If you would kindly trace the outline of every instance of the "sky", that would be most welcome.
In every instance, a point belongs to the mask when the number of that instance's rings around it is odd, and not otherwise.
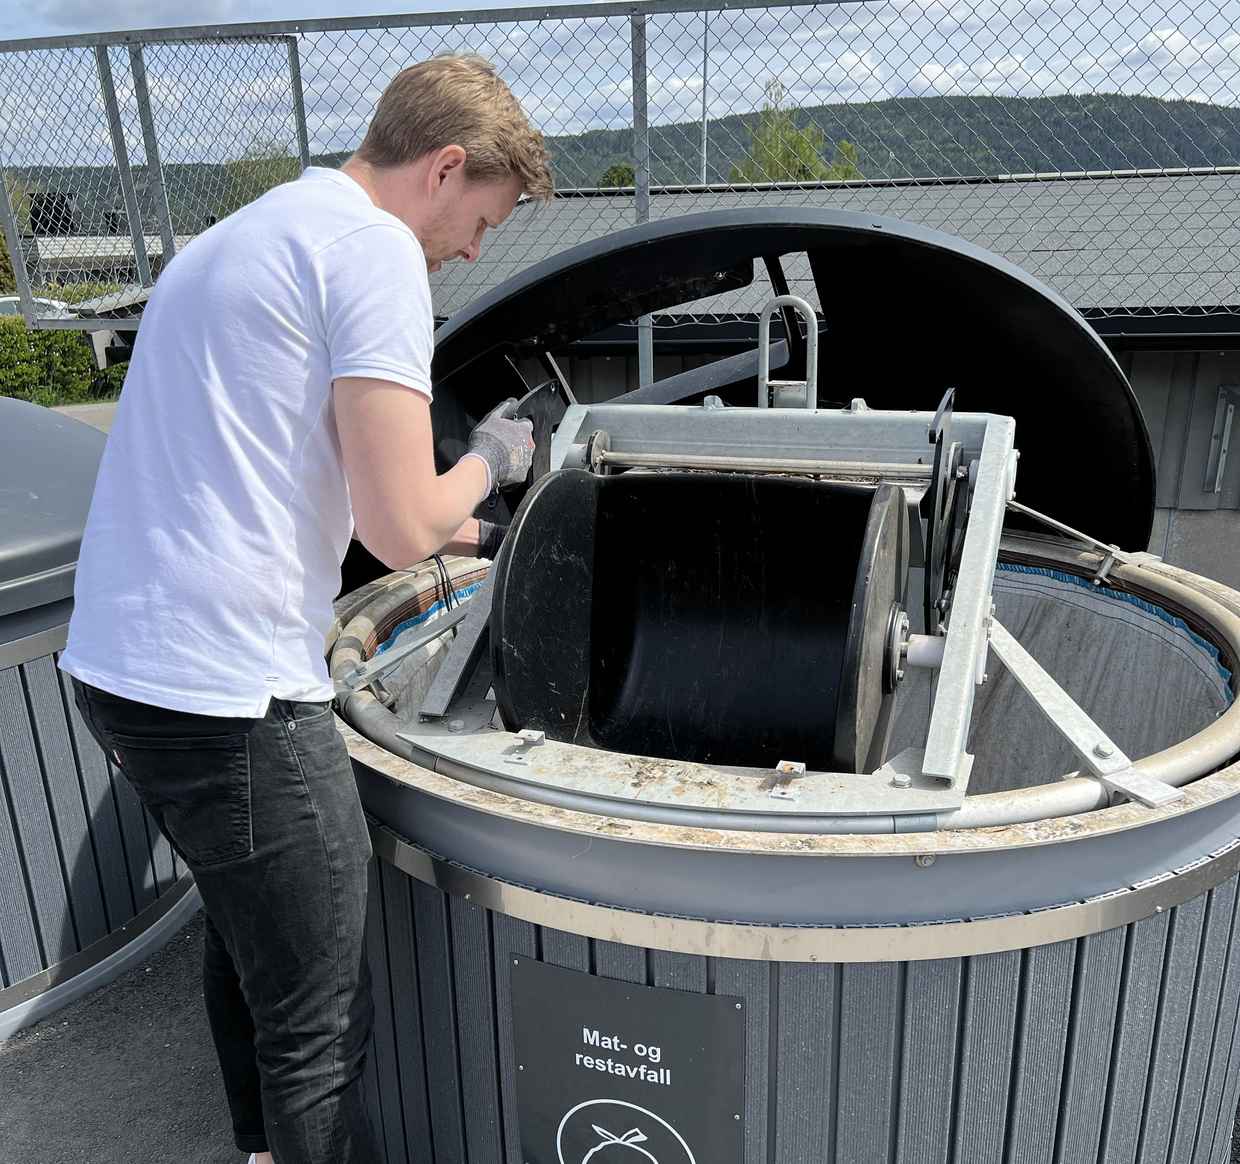
[[[826,104],[921,96],[1035,96],[1066,93],[1119,92],[1227,105],[1240,104],[1240,0],[872,0],[861,2],[713,13],[704,80],[701,13],[653,15],[648,18],[648,78],[651,124],[693,121],[700,117],[704,90],[710,118],[761,109],[767,80],[778,75],[790,105]],[[628,19],[598,18],[303,34],[299,51],[312,153],[353,149],[382,89],[399,67],[446,48],[477,50],[494,59],[537,125],[552,135],[631,125],[632,85]],[[165,161],[226,160],[257,144],[293,141],[288,61],[282,42],[261,44],[157,45],[146,49],[146,65]],[[92,55],[82,49],[0,55],[0,156],[11,164],[98,164],[110,159],[110,142]],[[0,12],[0,40],[127,28],[418,11],[416,4],[370,0],[110,0],[6,0]],[[110,57],[135,162],[143,156],[127,53],[115,49]],[[457,9],[464,3],[426,4],[422,11]]]

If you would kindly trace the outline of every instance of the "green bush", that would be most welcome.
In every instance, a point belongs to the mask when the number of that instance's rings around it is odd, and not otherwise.
[[[79,403],[97,398],[99,386],[112,390],[111,378],[103,385],[98,384],[107,374],[98,373],[89,341],[82,333],[71,330],[29,330],[20,317],[0,317],[0,395],[26,400],[45,406]]]
[[[128,361],[112,365],[100,372],[96,373],[92,387],[92,396],[99,400],[114,400],[119,397],[128,367]]]

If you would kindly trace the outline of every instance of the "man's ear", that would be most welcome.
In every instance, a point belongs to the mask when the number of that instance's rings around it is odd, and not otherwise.
[[[434,155],[430,172],[433,188],[437,189],[443,185],[455,171],[463,169],[466,157],[466,152],[463,147],[453,144],[442,148]]]

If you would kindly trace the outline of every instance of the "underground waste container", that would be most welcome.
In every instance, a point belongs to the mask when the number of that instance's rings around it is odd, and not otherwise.
[[[497,504],[511,525],[495,563],[454,557],[370,579],[340,598],[330,656],[340,718],[373,831],[369,956],[378,1008],[366,1088],[387,1159],[486,1164],[819,1164],[823,1161],[1225,1161],[1239,1084],[1240,711],[1234,700],[1240,645],[1240,593],[1146,555],[1155,469],[1141,414],[1113,357],[1068,304],[1006,262],[957,240],[890,220],[826,211],[752,211],[694,216],[635,228],[535,266],[448,323],[437,339],[437,430],[446,462],[483,408],[512,395],[536,421],[535,480]],[[783,339],[601,403],[578,404],[553,352],[606,326],[714,294],[739,310],[779,319]],[[901,301],[925,307],[895,344],[881,295],[898,286]]]
[[[93,740],[78,713],[66,676],[56,668],[66,642],[78,551],[105,437],[98,430],[54,411],[12,398],[0,398],[0,923],[0,1039],[118,975],[172,935],[198,905],[192,879],[127,784]]]

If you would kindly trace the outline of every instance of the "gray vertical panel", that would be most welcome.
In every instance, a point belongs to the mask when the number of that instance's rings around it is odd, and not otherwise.
[[[429,1089],[429,1099],[435,1146],[435,1164],[465,1164],[466,1155],[459,1086],[460,1071],[455,1032],[455,1003],[451,970],[451,953],[446,896],[421,882],[413,882],[413,893],[418,972]]]
[[[1205,895],[1173,909],[1151,1065],[1146,1091],[1143,1125],[1138,1155],[1141,1164],[1166,1164],[1175,1105],[1173,1098],[1179,1090],[1185,1039],[1192,999],[1206,900]]]
[[[383,1133],[383,1119],[376,1062],[375,1040],[373,1032],[367,1044],[367,1053],[363,1071],[363,1084],[368,1114],[375,1136],[375,1141],[378,1145],[379,1157],[383,1164],[387,1164],[387,1153]]]
[[[971,957],[965,967],[964,1011],[961,1036],[960,1065],[955,1107],[956,1133],[955,1164],[993,1164],[1002,1157],[1004,1122],[995,1114],[1006,1110],[1008,1104],[1012,1051],[1019,993],[1020,954],[1014,951]]]
[[[1193,1160],[1209,1164],[1218,1128],[1221,1122],[1230,1127],[1236,1112],[1223,1110],[1222,1101],[1228,1076],[1237,1020],[1237,1007],[1240,1002],[1240,962],[1236,942],[1240,924],[1240,909],[1234,909],[1228,945],[1224,955],[1226,967],[1212,1049],[1206,1072],[1206,1086]]]
[[[76,748],[89,825],[93,841],[109,928],[114,930],[131,919],[136,912],[125,866],[125,858],[116,806],[105,757],[83,720],[74,700],[68,676],[61,672],[60,680],[71,731]],[[178,876],[184,871],[183,867],[176,871]]]
[[[1170,1158],[1173,1164],[1184,1164],[1191,1159],[1196,1141],[1206,1082],[1205,1075],[1219,1022],[1220,1000],[1231,937],[1236,898],[1237,878],[1233,877],[1209,892],[1205,931],[1199,961],[1198,978],[1181,1081]]]
[[[1064,1164],[1090,1164],[1097,1159],[1110,1068],[1117,1009],[1121,1004],[1121,989],[1126,929],[1119,928],[1086,937],[1078,943],[1071,1037],[1068,1044],[1064,1085],[1060,1103],[1059,1146],[1056,1159]]]
[[[98,870],[92,845],[56,669],[52,656],[45,656],[23,665],[30,704],[33,731],[41,754],[46,788],[55,826],[77,934],[78,947],[82,948],[105,937],[108,932]]]
[[[1205,491],[1205,477],[1217,404],[1219,386],[1225,381],[1227,357],[1215,351],[1203,351],[1196,354],[1191,411],[1185,427],[1182,447],[1183,463],[1179,493],[1176,503],[1179,509],[1217,509],[1220,495]]]
[[[512,958],[515,954],[532,958],[536,956],[537,936],[534,926],[499,914],[492,914],[493,944],[497,990],[497,1023],[500,1059],[500,1085],[502,1104],[506,1164],[523,1164],[517,1113],[511,981]]]
[[[409,879],[386,862],[377,862],[386,935],[386,953],[388,958],[393,1028],[397,1065],[400,1081],[400,1102],[404,1121],[406,1154],[416,1161],[432,1144],[421,1014],[419,1003]]]
[[[458,1044],[460,1049],[462,1094],[468,1157],[473,1164],[495,1164],[501,1159],[501,1141],[493,980],[493,957],[486,911],[475,904],[453,897],[450,902],[457,1000]]]
[[[945,1164],[949,1157],[957,1051],[962,963],[958,958],[909,963],[907,969],[899,1111],[898,1164]]]
[[[150,867],[153,877],[157,894],[161,894],[169,889],[174,880],[172,865],[172,847],[151,814],[147,811],[144,815],[148,840]]]
[[[1071,1006],[1076,944],[1062,942],[1025,951],[1021,1021],[1014,1070],[1007,1154],[1010,1164],[1031,1164],[1052,1159],[1055,1143],[1058,1107]]]
[[[842,972],[840,1022],[840,1063],[838,1085],[838,1123],[836,1137],[836,1158],[841,1161],[886,1161],[895,1120],[895,1086],[902,1003],[904,966],[892,963],[844,965]]]
[[[37,753],[35,749],[22,683],[16,667],[0,670],[0,764],[6,774],[21,851],[24,857],[28,882],[34,902],[35,918],[46,966],[56,963],[77,950],[72,918]]]
[[[10,813],[7,794],[8,774],[4,759],[0,754],[0,986],[8,986],[32,976],[44,968],[38,940],[26,878],[19,856],[18,839]]]
[[[1240,1088],[1240,1022],[1233,1029],[1231,1045],[1220,1107],[1220,1115],[1213,1134],[1213,1149],[1209,1156],[1201,1156],[1214,1164],[1224,1164],[1231,1156],[1230,1150],[1233,1137],[1233,1124],[1236,1114]],[[1232,957],[1238,956],[1239,952],[1235,952]]]
[[[581,936],[543,927],[541,931],[542,960],[548,963],[570,969],[590,971],[590,955],[589,940]]]
[[[769,1078],[770,1064],[771,1000],[771,963],[720,959],[715,964],[715,994],[740,997],[744,1009],[746,1039],[744,1137],[744,1164],[767,1164],[768,1122],[768,1088],[775,1085]]]
[[[836,966],[786,963],[771,967],[777,978],[778,1014],[772,1018],[777,1023],[775,1074],[779,1082],[774,1127],[775,1159],[790,1164],[828,1161],[831,1157],[830,1133],[831,1123],[830,1098],[834,1095]]]
[[[145,823],[146,812],[128,780],[121,771],[108,761],[108,767],[117,807],[135,909],[140,910],[153,903],[157,896]]]
[[[1125,353],[1125,362],[1131,367],[1126,373],[1136,396],[1149,432],[1157,470],[1160,475],[1164,461],[1162,444],[1172,386],[1171,381],[1172,353]]]
[[[398,1071],[386,939],[385,913],[377,860],[372,859],[367,868],[368,902],[365,930],[366,955],[371,969],[374,1015],[372,1050],[377,1078],[381,1123],[376,1130],[384,1143],[388,1164],[407,1164],[400,1075]]]
[[[642,985],[646,984],[646,951],[642,948],[604,941],[594,941],[594,956],[596,972],[603,977]]]
[[[1110,1070],[1109,1091],[1099,1155],[1100,1164],[1132,1164],[1136,1157],[1158,1004],[1170,917],[1167,912],[1128,926],[1128,947],[1126,953],[1125,980]]]
[[[1144,353],[1136,367],[1142,368],[1142,373],[1167,384],[1167,404],[1157,454],[1158,475],[1156,492],[1157,506],[1177,508],[1182,474],[1184,436],[1192,403],[1196,364],[1195,354],[1159,353]]]
[[[706,958],[652,950],[649,955],[651,979],[654,986],[698,993],[705,993],[707,986],[707,967]]]

